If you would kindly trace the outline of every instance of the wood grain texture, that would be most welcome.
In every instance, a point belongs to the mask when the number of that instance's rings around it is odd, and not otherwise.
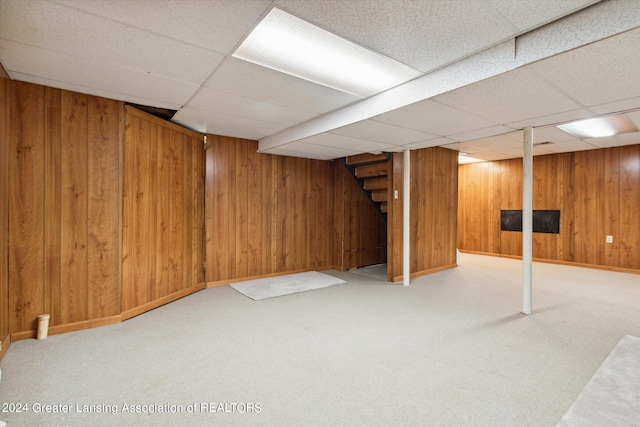
[[[61,161],[61,282],[61,319],[61,323],[69,323],[87,320],[88,313],[87,286],[88,262],[87,254],[88,238],[87,228],[88,218],[88,119],[87,96],[65,91],[62,95]]]
[[[386,223],[378,213],[357,182],[348,172],[345,167],[338,169],[342,192],[341,200],[344,206],[342,210],[344,215],[343,226],[343,250],[344,254],[343,269],[348,269],[383,263],[386,263],[387,237]]]
[[[4,68],[0,64],[0,341],[2,341],[2,345],[0,345],[0,358],[5,350],[5,341],[8,343],[7,339],[10,333],[9,324],[9,211],[9,175],[10,139],[9,135],[10,111],[10,89],[11,83]]]
[[[9,298],[10,332],[35,329],[37,315],[45,313],[44,300],[44,230],[45,148],[45,87],[17,82],[11,82],[11,88],[9,158],[9,276]]]
[[[458,201],[456,196],[458,192],[458,173],[456,152],[449,150],[435,147],[411,151],[411,180],[410,195],[411,199],[410,226],[411,246],[410,272],[413,277],[451,267],[456,265],[456,244]],[[387,219],[390,225],[388,253],[390,254],[387,264],[388,268],[388,280],[397,281],[402,279],[402,207],[403,190],[402,179],[403,153],[393,153],[392,189],[399,191],[399,198],[392,201]]]
[[[120,171],[120,102],[26,83],[11,82],[10,102],[11,118],[10,125],[9,190],[10,231],[15,225],[11,246],[11,288],[9,332],[13,334],[36,329],[36,315],[48,312],[51,316],[50,326],[89,321],[119,314],[120,262],[119,181]]]
[[[121,103],[103,98],[88,97],[88,115],[90,119],[88,125],[88,225],[88,292],[88,302],[87,313],[89,319],[109,317],[120,313],[120,253],[119,248],[121,193],[118,180],[120,165],[120,111]]]
[[[45,285],[44,306],[49,308],[50,316],[50,326],[63,324],[61,303],[62,299],[61,272],[61,240],[62,236],[61,225],[61,208],[62,198],[61,175],[62,165],[61,156],[62,102],[62,90],[46,88],[46,95],[45,130],[46,128],[45,163],[45,233],[44,239],[45,261]]]
[[[336,243],[333,204],[335,167],[333,162],[291,158],[257,153],[257,141],[212,135],[207,135],[208,147],[206,154],[206,194],[205,201],[206,221],[206,257],[207,261],[206,282],[221,283],[248,277],[256,277],[291,271],[306,270],[333,265],[336,251]]]
[[[534,258],[590,266],[640,271],[640,217],[639,145],[629,146],[554,155],[538,156],[534,157],[534,209],[557,209],[561,211],[560,234],[534,233]],[[459,167],[459,222],[458,245],[461,250],[510,256],[521,256],[521,233],[501,232],[499,223],[488,219],[492,212],[499,213],[500,209],[521,209],[522,163],[521,158],[502,161],[465,165]],[[499,235],[499,244],[494,247],[489,243]],[[500,175],[490,175],[486,170],[500,170]],[[613,236],[613,243],[604,242],[607,235]],[[491,194],[491,198],[483,198],[481,194]]]
[[[620,153],[620,207],[619,216],[620,220],[619,251],[619,266],[625,268],[640,269],[640,145],[619,147]]]
[[[204,207],[204,189],[203,170],[193,170],[205,166],[202,135],[161,120],[133,108],[126,107],[127,120],[124,156],[123,236],[122,240],[123,252],[121,300],[123,313],[138,313],[156,305],[160,301],[166,301],[177,298],[186,290],[203,283],[204,275]]]

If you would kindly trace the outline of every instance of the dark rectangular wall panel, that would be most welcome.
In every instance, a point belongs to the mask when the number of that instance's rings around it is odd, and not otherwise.
[[[560,210],[560,234],[546,233],[535,233],[533,237],[533,253],[535,258],[613,268],[640,270],[640,145],[635,145],[534,157],[533,180],[534,210]],[[500,255],[520,256],[522,248],[521,233],[500,232],[500,219],[493,220],[487,213],[522,209],[522,159],[503,160],[459,166],[459,213],[458,247],[463,250]],[[613,237],[612,243],[605,242],[608,235]]]
[[[560,210],[535,210],[532,212],[533,232],[536,233],[543,233],[560,234]],[[513,231],[522,232],[523,226],[523,210],[500,210],[500,231]]]

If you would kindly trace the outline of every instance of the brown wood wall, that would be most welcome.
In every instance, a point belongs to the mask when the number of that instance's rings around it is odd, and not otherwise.
[[[337,162],[336,172],[337,176],[336,184],[338,192],[337,203],[343,203],[342,208],[336,212],[336,218],[342,227],[341,235],[343,236],[342,259],[342,269],[348,269],[384,263],[387,261],[387,231],[386,222],[378,213],[357,182],[348,172],[344,166]],[[342,222],[337,218],[342,214]]]
[[[204,286],[204,165],[203,136],[128,108],[122,102],[10,80],[3,74],[0,79],[0,202],[0,340],[26,338],[34,335],[39,314],[50,313],[50,333],[57,333],[119,321]],[[125,120],[127,124],[125,145]]]
[[[9,139],[10,81],[4,68],[0,64],[0,341],[5,342],[10,333],[9,324],[9,292],[8,271],[9,235],[8,220],[9,204],[8,200],[9,188]],[[2,346],[0,346],[0,358],[2,353]]]
[[[437,147],[411,151],[410,217],[411,255],[410,271],[413,276],[420,275],[446,268],[454,267],[456,263],[457,206],[458,178],[457,152]],[[392,281],[402,280],[402,254],[403,178],[403,153],[393,153],[392,190],[398,190],[399,199],[392,199],[389,219],[388,279]]]
[[[122,296],[122,312],[126,312],[140,308],[204,284],[204,156],[203,135],[179,127],[127,106],[124,158]]]
[[[111,316],[120,313],[119,288],[119,210],[120,119],[123,105],[119,102],[36,85],[12,81],[10,85],[8,162],[9,184],[8,194],[9,266],[9,328],[11,333],[35,329],[37,315],[51,313],[50,325],[55,326]]]
[[[212,135],[208,135],[206,158],[206,235],[207,281],[219,284],[243,278],[330,267],[336,264],[336,252],[337,232],[334,220],[334,200],[335,164],[331,162],[261,154],[257,152],[257,141]]]
[[[534,157],[533,209],[559,209],[561,213],[560,234],[533,233],[533,256],[538,259],[616,268],[640,270],[640,144],[621,147]],[[460,249],[501,255],[522,256],[522,233],[500,231],[500,209],[522,209],[522,159],[511,160],[462,165],[459,169],[459,222],[458,244]],[[613,235],[613,244],[605,243],[605,235]]]

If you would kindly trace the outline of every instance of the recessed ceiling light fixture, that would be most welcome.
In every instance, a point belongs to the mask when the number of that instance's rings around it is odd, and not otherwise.
[[[638,131],[634,124],[623,114],[582,120],[556,126],[560,129],[580,139],[585,138],[597,138]]]
[[[256,27],[233,54],[234,57],[361,97],[367,97],[418,77],[422,73],[397,61],[353,43],[281,10],[274,8]]]

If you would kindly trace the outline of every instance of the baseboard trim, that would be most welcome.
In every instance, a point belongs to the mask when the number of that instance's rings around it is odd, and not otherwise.
[[[206,288],[204,282],[190,288],[177,292],[141,306],[126,311],[121,314],[95,319],[59,325],[50,326],[48,330],[48,335],[55,335],[70,332],[94,328],[118,323],[176,300]],[[37,330],[27,330],[12,333],[1,342],[0,349],[0,360],[2,358],[12,342],[18,341],[26,339],[36,338],[37,334]]]
[[[11,343],[11,337],[12,336],[8,335],[1,341],[0,350],[0,359],[1,361],[3,357],[9,347]]]
[[[111,316],[83,321],[52,326],[48,327],[48,335],[55,335],[70,332],[88,329],[119,323],[121,322],[121,315],[114,315]],[[11,340],[16,341],[33,338],[36,338],[37,334],[37,330],[29,330],[12,333],[11,336]]]
[[[206,287],[211,288],[229,285],[229,284],[237,282],[280,276],[299,273],[312,271],[333,270],[339,270],[333,267],[336,266],[320,266],[315,268],[301,269],[282,272],[270,273],[262,275],[249,276],[230,279],[220,280],[218,281],[206,282]]]
[[[636,269],[599,265],[564,261],[539,258],[533,258],[534,262],[562,265],[568,266],[588,268],[616,272],[620,272],[640,275],[640,269]],[[459,249],[460,253],[466,253],[487,256],[522,260],[522,256],[501,254]]]
[[[123,321],[159,307],[166,304],[189,295],[205,288],[205,284],[204,282],[194,286],[171,294],[138,307],[124,311],[121,315]]]
[[[107,317],[85,321],[78,322],[54,326],[49,327],[48,334],[53,335],[87,329],[103,326],[119,323],[123,320],[120,314]]]
[[[455,264],[450,264],[430,269],[417,272],[410,273],[410,278],[412,279],[427,275],[457,267],[457,264],[453,263]],[[403,276],[394,276],[391,283],[395,283],[403,281]]]

